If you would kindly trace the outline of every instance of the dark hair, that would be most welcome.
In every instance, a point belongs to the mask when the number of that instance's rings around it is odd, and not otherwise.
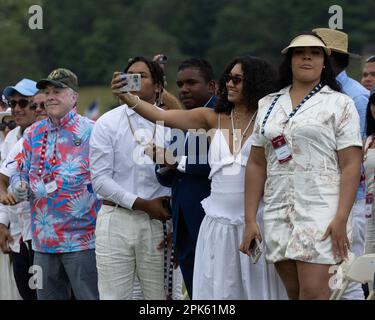
[[[266,95],[275,91],[275,81],[277,78],[277,73],[269,63],[262,59],[251,56],[244,56],[236,58],[228,64],[220,78],[219,83],[219,99],[214,110],[218,113],[224,113],[229,114],[234,107],[234,104],[228,101],[228,95],[225,78],[225,75],[229,74],[236,64],[241,64],[242,69],[244,76],[243,85],[243,92],[245,100],[248,102],[248,108],[251,109],[256,110],[258,106],[258,101]]]
[[[331,57],[335,60],[336,64],[342,69],[346,69],[348,67],[349,63],[349,54],[341,53],[334,51],[331,52]]]
[[[372,115],[371,108],[371,104],[375,105],[375,94],[373,94],[370,98],[367,105],[366,116],[366,134],[367,136],[371,135],[375,133],[375,120],[373,116]]]
[[[279,67],[279,72],[278,91],[292,84],[293,80],[293,77],[291,65],[292,56],[294,48],[290,48],[285,55],[285,57]],[[324,64],[325,68],[323,68],[321,75],[321,81],[320,81],[323,86],[328,85],[331,89],[336,91],[341,92],[341,87],[337,81],[328,56],[323,49],[324,59]],[[299,35],[312,35],[324,42],[316,33],[312,32],[306,32]]]
[[[213,69],[211,65],[207,60],[200,58],[191,58],[186,60],[185,60],[179,65],[178,70],[179,71],[189,68],[197,68],[200,72],[206,83],[210,82],[210,81],[214,80],[214,74]]]
[[[146,58],[141,56],[139,56],[129,59],[128,63],[124,70],[125,74],[131,66],[135,63],[138,62],[142,62],[146,64],[151,74],[152,79],[154,84],[159,84],[163,89],[164,85],[164,73],[162,69],[157,62],[152,61]]]
[[[365,62],[366,63],[375,62],[375,55],[371,55],[373,56],[368,57]]]

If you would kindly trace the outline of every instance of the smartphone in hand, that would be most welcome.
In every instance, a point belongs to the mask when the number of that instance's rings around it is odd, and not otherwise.
[[[251,259],[253,264],[256,264],[261,256],[263,252],[263,246],[261,242],[256,238],[254,238],[251,242],[249,246],[250,256]]]
[[[127,82],[125,86],[122,87],[118,90],[121,92],[131,92],[140,91],[141,89],[141,74],[131,74],[121,73],[120,76],[121,79],[126,81]]]

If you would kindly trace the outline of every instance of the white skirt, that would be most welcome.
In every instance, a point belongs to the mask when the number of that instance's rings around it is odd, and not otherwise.
[[[264,253],[257,264],[252,264],[250,258],[239,251],[239,247],[242,240],[244,227],[243,224],[237,225],[229,224],[226,219],[215,218],[206,215],[202,222],[199,233],[196,249],[193,282],[193,300],[201,299],[230,300],[283,300],[288,298],[284,287],[275,269],[273,264],[266,264]]]

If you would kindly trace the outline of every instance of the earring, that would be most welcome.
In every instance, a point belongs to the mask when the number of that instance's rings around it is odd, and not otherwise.
[[[157,91],[156,92],[156,101],[155,101],[157,106],[160,106],[162,103],[162,96],[161,92]]]

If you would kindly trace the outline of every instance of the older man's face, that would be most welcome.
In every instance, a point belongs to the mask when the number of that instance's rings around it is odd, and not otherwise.
[[[78,94],[69,88],[60,88],[49,85],[44,89],[45,99],[45,107],[48,115],[54,120],[58,120],[65,116],[66,114],[70,112],[75,105],[77,100]]]
[[[11,107],[11,111],[15,121],[17,125],[21,127],[23,131],[35,121],[35,110],[31,106],[32,98],[24,96],[16,92],[10,96],[9,100]],[[27,105],[26,103],[27,100]]]

